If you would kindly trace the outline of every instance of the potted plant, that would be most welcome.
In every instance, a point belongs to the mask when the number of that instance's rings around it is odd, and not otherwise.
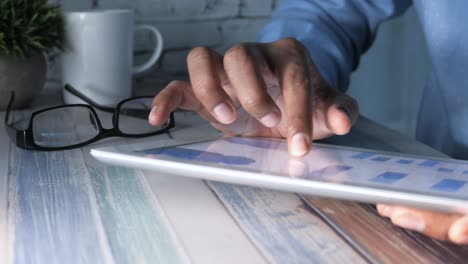
[[[49,5],[46,0],[0,0],[0,110],[6,109],[12,90],[15,94],[15,99],[13,107],[18,108],[26,107],[40,92],[45,84],[47,72],[47,67],[45,55],[53,49],[62,49],[64,41],[64,22],[63,15],[59,7],[54,5]]]

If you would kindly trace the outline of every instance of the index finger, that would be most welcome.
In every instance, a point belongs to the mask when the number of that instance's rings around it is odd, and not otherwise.
[[[267,57],[272,59],[272,63],[279,80],[283,93],[286,110],[287,132],[289,151],[293,156],[304,156],[310,149],[312,133],[312,116],[313,112],[312,103],[312,85],[309,67],[308,54],[303,46],[297,40],[291,39],[284,39],[274,43],[265,45],[263,51],[267,53]]]

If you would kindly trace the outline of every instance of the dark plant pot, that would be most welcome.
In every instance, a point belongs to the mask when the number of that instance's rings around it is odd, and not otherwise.
[[[12,91],[15,93],[15,97],[13,107],[14,109],[25,108],[37,97],[43,88],[46,80],[47,67],[45,57],[44,55],[40,54],[27,58],[18,58],[6,56],[0,56],[0,110],[6,110]]]

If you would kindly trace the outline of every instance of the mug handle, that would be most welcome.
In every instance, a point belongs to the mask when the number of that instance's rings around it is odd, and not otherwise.
[[[137,75],[142,73],[146,71],[152,67],[157,62],[161,55],[163,48],[164,43],[162,35],[158,29],[150,25],[139,25],[135,27],[135,31],[142,30],[147,30],[153,33],[155,37],[155,48],[153,53],[146,63],[141,64],[143,65],[134,66],[133,69],[133,75]]]

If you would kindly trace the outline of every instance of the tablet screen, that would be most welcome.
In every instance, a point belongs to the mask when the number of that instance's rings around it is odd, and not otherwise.
[[[314,145],[311,152],[303,158],[292,158],[287,151],[287,142],[283,140],[231,137],[212,141],[139,151],[139,155],[159,159],[232,169],[252,172],[265,173],[271,175],[317,181],[340,183],[349,185],[400,191],[443,197],[450,197],[464,200],[468,200],[468,163],[462,161],[430,159],[405,156],[322,145]]]

